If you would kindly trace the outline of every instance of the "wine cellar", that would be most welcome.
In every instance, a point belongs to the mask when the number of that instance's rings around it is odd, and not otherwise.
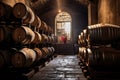
[[[4,80],[8,79],[13,80],[120,80],[120,23],[119,19],[120,17],[120,13],[119,6],[120,0],[0,0],[0,80]]]

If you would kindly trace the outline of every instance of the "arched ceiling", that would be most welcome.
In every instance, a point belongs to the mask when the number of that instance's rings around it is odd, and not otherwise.
[[[72,11],[73,10],[75,10],[80,11],[84,13],[85,6],[86,7],[88,6],[86,6],[89,2],[90,1],[94,1],[92,0],[31,0],[31,4],[30,4],[35,12],[36,14],[41,15],[42,15],[52,10],[58,9],[59,8],[63,10],[68,9]]]

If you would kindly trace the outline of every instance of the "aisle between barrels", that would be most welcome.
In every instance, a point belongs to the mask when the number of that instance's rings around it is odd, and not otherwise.
[[[78,64],[79,59],[78,61],[77,56],[78,55],[59,55],[44,67],[43,68],[38,71],[40,72],[38,72],[31,78],[28,80],[87,80],[84,76],[80,67]]]

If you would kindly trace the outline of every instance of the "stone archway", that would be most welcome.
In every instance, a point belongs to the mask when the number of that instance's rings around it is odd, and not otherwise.
[[[55,20],[55,35],[57,39],[58,44],[59,43],[63,43],[63,39],[62,41],[63,36],[66,37],[67,41],[66,39],[66,42],[69,43],[73,40],[71,39],[72,35],[71,32],[72,28],[72,25],[71,27],[72,23],[72,19],[70,14],[66,12],[61,12],[57,14]]]

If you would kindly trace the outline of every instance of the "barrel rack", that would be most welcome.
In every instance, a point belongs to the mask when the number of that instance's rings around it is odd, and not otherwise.
[[[85,30],[84,28],[83,30],[78,37],[79,50],[78,57],[80,60],[79,65],[83,72],[85,77],[89,79],[87,80],[118,80],[120,79],[119,75],[120,75],[120,44],[119,46],[120,38],[120,26],[111,24],[107,24],[99,23],[101,24],[96,24],[88,26]]]
[[[0,75],[1,75],[0,79],[8,79],[9,76],[9,79],[17,79],[19,78],[20,80],[25,79],[31,78],[31,77],[48,63],[57,56],[54,52],[55,50],[53,46],[54,46],[54,36],[51,36],[55,33],[53,33],[53,29],[43,21],[35,14],[34,13],[31,8],[26,5],[22,3],[17,3],[12,7],[9,6],[3,3],[0,3],[1,9],[0,14]],[[6,14],[6,13],[7,10],[12,13]]]

